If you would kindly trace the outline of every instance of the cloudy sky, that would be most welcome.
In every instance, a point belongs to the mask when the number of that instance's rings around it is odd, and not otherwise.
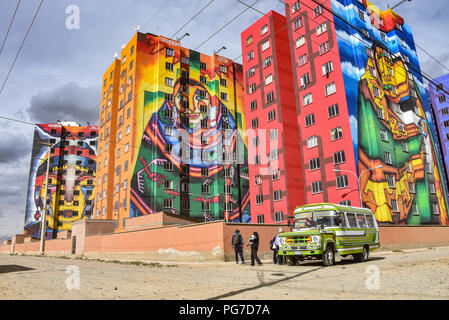
[[[211,0],[45,0],[9,79],[0,97],[0,115],[35,123],[53,122],[57,120],[75,120],[85,125],[87,121],[96,125],[99,111],[97,107],[100,97],[100,85],[102,74],[113,60],[114,53],[119,53],[121,45],[128,42],[133,35],[135,25],[146,26],[141,31],[170,36]],[[21,232],[23,227],[25,203],[33,135],[33,126],[0,119],[0,186],[0,237]],[[449,7],[446,0],[432,0],[430,5],[422,0],[413,0],[402,5],[396,10],[413,29],[416,42],[444,65],[449,66],[449,38],[445,33],[449,28]],[[189,32],[190,36],[183,39],[182,46],[194,48],[247,8],[236,0],[215,0],[191,23],[179,33]],[[0,55],[0,83],[3,83],[40,0],[22,0],[4,48]],[[198,49],[208,54],[224,46],[228,49],[220,53],[232,59],[240,56],[240,33],[259,18],[261,14],[249,9],[223,30]],[[18,0],[0,0],[0,42],[4,38]],[[418,49],[422,69],[432,76],[436,77],[448,72],[423,52]],[[271,9],[283,13],[283,4],[278,0],[244,0],[264,13]],[[76,5],[80,11],[80,29],[66,29],[67,7]],[[395,4],[400,0],[371,0],[382,9]],[[165,7],[158,11],[165,2]]]

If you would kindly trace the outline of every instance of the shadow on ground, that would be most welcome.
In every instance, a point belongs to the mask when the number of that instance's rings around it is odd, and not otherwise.
[[[258,285],[238,290],[231,291],[227,293],[217,296],[206,299],[207,300],[216,300],[226,298],[246,292],[259,289],[265,287],[267,287],[275,285],[280,283],[286,281],[303,276],[310,273],[317,271],[325,267],[322,266],[305,272],[300,273],[287,277],[277,280],[269,282],[265,282],[263,279],[263,274],[262,274],[258,272],[258,276],[260,284]],[[277,274],[272,274],[278,276],[282,275],[283,274],[279,273]]]
[[[33,270],[35,269],[19,265],[0,265],[0,274],[11,273],[11,272],[28,271]]]

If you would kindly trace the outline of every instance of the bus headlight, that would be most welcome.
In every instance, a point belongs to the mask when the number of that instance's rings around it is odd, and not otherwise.
[[[314,243],[319,244],[321,243],[321,237],[319,236],[312,236],[312,241],[310,242]]]

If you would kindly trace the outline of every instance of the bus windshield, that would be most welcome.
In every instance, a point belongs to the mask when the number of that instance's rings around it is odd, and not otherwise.
[[[295,215],[295,229],[299,229],[310,228],[316,227],[322,225],[325,227],[329,227],[338,226],[336,219],[337,215],[335,211],[316,211],[312,212],[303,213]]]

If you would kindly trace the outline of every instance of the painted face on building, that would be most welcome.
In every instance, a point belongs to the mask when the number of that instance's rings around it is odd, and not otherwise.
[[[58,165],[51,165],[48,178],[47,205],[47,220],[49,225],[54,230],[56,226],[59,230],[69,229],[70,231],[72,222],[76,221],[85,216],[87,211],[92,211],[94,201],[94,184],[95,178],[84,165],[66,164],[59,168],[59,173],[63,172],[58,176]],[[36,177],[36,183],[35,202],[38,209],[34,218],[40,218],[43,208],[45,196],[46,182],[45,177],[46,161],[42,161],[39,172],[44,172],[40,176]],[[52,157],[52,163],[58,162],[57,157]]]
[[[193,128],[200,124],[203,119],[207,118],[207,113],[211,106],[211,97],[209,93],[206,88],[199,84],[189,84],[189,95],[183,95],[182,85],[178,82],[175,86],[174,91],[174,101],[177,108],[181,115],[185,115],[189,120],[189,126]]]

